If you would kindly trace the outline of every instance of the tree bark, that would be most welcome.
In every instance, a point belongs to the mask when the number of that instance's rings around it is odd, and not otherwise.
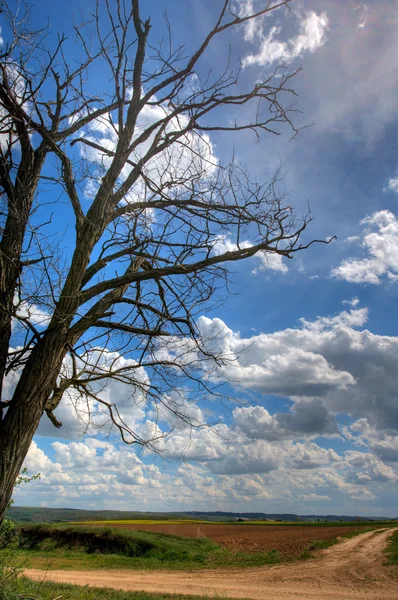
[[[26,231],[32,206],[39,180],[39,175],[45,161],[46,153],[44,147],[40,147],[34,152],[29,141],[23,148],[23,159],[14,185],[9,181],[7,198],[8,202],[8,213],[0,245],[0,382],[3,382],[7,363],[9,346],[12,330],[12,317],[14,309],[14,297],[22,270],[21,258]],[[6,179],[4,165],[0,165],[0,182],[3,187]],[[2,388],[0,384],[0,422],[2,418]]]
[[[34,349],[18,383],[12,401],[3,419],[0,423],[0,524],[4,517],[4,513],[12,496],[14,485],[30,446],[34,434],[39,424],[49,397],[56,384],[56,380],[64,357],[66,353],[66,334],[62,335],[59,330],[54,330],[47,333],[45,340]]]

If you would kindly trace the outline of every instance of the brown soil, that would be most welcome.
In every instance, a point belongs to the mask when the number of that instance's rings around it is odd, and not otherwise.
[[[51,571],[27,570],[26,575],[36,580],[47,580],[97,587],[107,587],[124,590],[201,595],[234,598],[247,598],[258,600],[396,600],[398,596],[397,572],[395,567],[383,567],[383,552],[392,530],[377,530],[354,537],[320,553],[318,558],[305,562],[297,562],[278,566],[235,570],[210,570],[197,572],[133,571],[98,571],[94,572],[70,571]]]
[[[211,524],[181,523],[177,524],[123,524],[111,525],[115,527],[165,533],[193,537],[208,537],[218,544],[234,552],[238,551],[251,552],[266,552],[276,549],[286,558],[298,556],[307,547],[310,542],[322,540],[329,540],[363,528],[359,527],[347,526],[315,526],[251,525],[237,524],[239,525]]]

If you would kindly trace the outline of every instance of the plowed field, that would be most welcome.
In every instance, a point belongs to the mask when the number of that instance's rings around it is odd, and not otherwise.
[[[299,555],[311,541],[329,540],[345,534],[363,529],[363,527],[345,526],[322,526],[318,527],[312,526],[256,525],[246,525],[242,524],[236,525],[214,524],[176,523],[170,524],[115,524],[111,527],[158,532],[191,537],[208,537],[218,544],[234,552],[238,551],[251,552],[267,552],[274,549],[278,550],[286,558]]]

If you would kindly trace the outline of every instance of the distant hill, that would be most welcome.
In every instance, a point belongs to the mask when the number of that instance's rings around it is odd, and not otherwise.
[[[53,522],[105,520],[160,519],[164,520],[183,519],[197,519],[217,521],[228,521],[241,519],[283,521],[306,521],[310,522],[323,521],[333,521],[350,522],[358,520],[362,521],[369,520],[378,521],[391,519],[384,517],[360,517],[345,515],[301,515],[286,513],[276,513],[226,512],[218,511],[210,512],[194,511],[157,513],[148,512],[105,510],[84,510],[69,508],[52,508],[12,506],[5,515],[19,522]]]

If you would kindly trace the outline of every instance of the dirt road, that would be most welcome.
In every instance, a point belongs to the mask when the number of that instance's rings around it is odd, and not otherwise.
[[[45,578],[52,581],[136,591],[174,593],[234,598],[248,598],[256,600],[398,600],[398,581],[396,569],[383,566],[383,551],[393,530],[378,530],[359,535],[320,553],[319,557],[313,560],[276,566],[238,570],[212,570],[188,572],[154,571],[51,571],[27,570],[26,575],[33,579],[40,580]]]

